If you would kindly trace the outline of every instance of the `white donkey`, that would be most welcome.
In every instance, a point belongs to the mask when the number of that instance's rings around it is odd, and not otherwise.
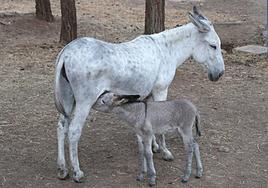
[[[117,44],[109,43],[92,38],[80,38],[70,43],[60,52],[56,61],[55,90],[55,101],[57,110],[61,113],[58,125],[58,167],[59,171],[58,176],[61,179],[65,179],[68,175],[64,153],[64,144],[65,136],[68,132],[69,143],[70,159],[73,170],[73,178],[76,182],[80,182],[84,175],[79,166],[78,153],[78,144],[82,130],[89,112],[96,101],[101,94],[107,91],[120,95],[139,95],[141,99],[146,97],[151,94],[154,101],[162,101],[167,99],[168,88],[174,78],[176,69],[191,56],[208,70],[208,76],[211,81],[216,81],[224,74],[224,62],[222,56],[220,39],[215,31],[211,22],[206,18],[194,7],[193,13],[189,13],[189,17],[192,23],[165,31],[157,34],[140,36],[133,40],[128,42]],[[172,154],[165,148],[166,156]]]

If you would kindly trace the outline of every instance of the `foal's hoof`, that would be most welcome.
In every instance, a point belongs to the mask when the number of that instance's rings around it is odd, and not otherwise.
[[[203,171],[197,171],[195,178],[200,179],[202,177],[203,173]]]
[[[166,161],[173,161],[174,159],[173,155],[170,153],[164,153],[163,157],[162,158]]]
[[[189,179],[189,177],[187,176],[183,176],[181,182],[183,183],[187,183]]]
[[[188,181],[189,180],[182,179],[181,182],[183,183],[187,183]]]
[[[143,181],[144,179],[144,175],[140,174],[142,175],[138,175],[136,178],[137,181]]]
[[[58,169],[58,174],[57,175],[58,179],[63,180],[67,180],[65,179],[69,178],[68,170],[66,169]]]
[[[74,172],[73,176],[73,180],[77,183],[82,183],[84,180],[84,173],[81,171],[77,171],[79,172]]]

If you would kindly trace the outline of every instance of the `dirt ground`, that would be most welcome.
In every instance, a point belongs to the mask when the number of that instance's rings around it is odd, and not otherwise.
[[[56,159],[57,155],[56,127],[58,115],[54,105],[53,96],[54,62],[56,56],[62,47],[58,42],[59,38],[60,21],[59,1],[51,0],[53,13],[56,17],[55,23],[48,23],[34,19],[34,0],[1,0],[0,15],[0,170],[0,187],[11,188],[35,188],[40,187],[53,188],[70,187],[104,188],[109,187],[124,188],[147,187],[147,182],[136,182],[137,162],[137,148],[134,134],[125,123],[119,120],[113,115],[93,112],[84,129],[79,146],[79,151],[81,166],[86,176],[85,183],[77,184],[70,180],[62,181],[57,179]],[[263,44],[261,33],[264,28],[266,9],[265,0],[236,0],[232,1],[218,0],[203,0],[195,1],[167,0],[166,19],[167,28],[187,22],[186,14],[191,8],[193,4],[198,4],[206,15],[214,22],[228,53],[224,52],[226,72],[223,78],[215,83],[209,81],[205,72],[194,62],[187,61],[178,71],[169,92],[169,99],[182,98],[190,99],[199,109],[202,120],[201,124],[203,135],[199,140],[202,158],[205,170],[204,175],[201,179],[194,179],[195,170],[188,184],[183,184],[179,181],[182,174],[184,160],[184,152],[181,140],[172,134],[167,136],[168,145],[175,156],[174,162],[164,162],[159,154],[154,155],[155,164],[158,175],[157,186],[161,188],[186,187],[215,188],[264,188],[268,186],[268,118],[267,114],[268,102],[268,64],[266,56],[255,56],[244,54],[230,53],[230,47],[237,46],[241,44],[254,43]],[[144,15],[144,0],[77,0],[79,36],[90,36],[113,42],[120,42],[130,40],[143,33]]]

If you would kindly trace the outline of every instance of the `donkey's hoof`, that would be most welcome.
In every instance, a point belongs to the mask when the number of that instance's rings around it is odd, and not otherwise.
[[[77,183],[82,183],[84,180],[84,173],[81,171],[77,171],[79,172],[74,172],[73,176],[73,180]]]
[[[156,185],[156,181],[149,181],[149,186],[151,187]]]
[[[149,178],[149,186],[151,187],[156,185],[156,177],[151,177],[153,178]]]
[[[170,153],[164,153],[163,157],[162,158],[166,161],[173,161],[174,159],[173,155],[169,152]]]
[[[159,145],[152,145],[152,149],[153,153],[160,153],[160,149]]]
[[[66,169],[58,169],[58,174],[57,175],[58,179],[63,180],[65,180],[69,178],[68,170]]]

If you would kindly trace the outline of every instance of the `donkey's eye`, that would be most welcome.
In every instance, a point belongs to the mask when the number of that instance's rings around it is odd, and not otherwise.
[[[217,46],[215,45],[208,45],[215,50],[217,49]]]

